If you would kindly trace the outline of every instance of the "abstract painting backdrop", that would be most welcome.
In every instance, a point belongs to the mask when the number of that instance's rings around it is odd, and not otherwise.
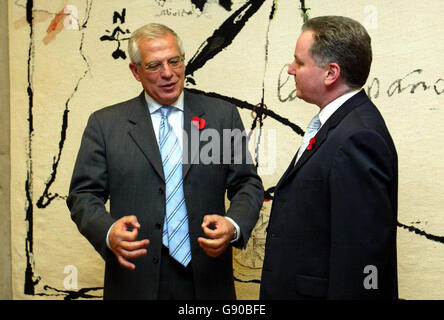
[[[440,0],[422,2],[341,0],[335,1],[305,0],[111,0],[9,0],[8,5],[9,16],[11,116],[11,225],[13,299],[99,299],[102,295],[104,262],[76,229],[65,203],[71,176],[82,133],[90,113],[98,109],[136,96],[142,90],[128,69],[127,42],[131,32],[148,22],[159,22],[171,26],[182,38],[186,55],[186,87],[204,95],[213,95],[232,102],[238,107],[245,125],[251,135],[250,148],[267,191],[260,217],[246,250],[234,250],[234,263],[237,293],[239,299],[257,299],[268,215],[272,204],[273,188],[293,157],[308,122],[319,109],[295,98],[294,81],[286,73],[305,16],[344,15],[354,18],[366,26],[372,38],[374,57],[370,77],[364,88],[383,114],[398,150],[399,168],[398,260],[400,297],[404,299],[443,299],[444,286],[440,272],[444,266],[444,221],[442,217],[444,185],[444,131],[440,128],[444,119],[444,71],[442,53],[444,49],[442,16],[444,2]]]

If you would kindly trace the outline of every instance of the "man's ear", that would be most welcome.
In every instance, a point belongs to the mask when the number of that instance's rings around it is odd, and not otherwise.
[[[129,67],[133,75],[137,81],[141,82],[141,78],[139,74],[139,70],[137,65],[133,63],[131,63],[130,62]]]
[[[326,76],[324,80],[325,85],[328,86],[329,86],[337,82],[338,78],[342,77],[341,76],[341,71],[340,66],[336,63],[329,63],[326,70]]]

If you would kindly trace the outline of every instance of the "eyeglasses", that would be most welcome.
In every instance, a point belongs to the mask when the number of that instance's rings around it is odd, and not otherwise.
[[[145,65],[144,67],[147,71],[151,73],[155,73],[159,72],[163,69],[164,63],[163,63],[159,61],[154,61]],[[184,60],[182,56],[177,56],[168,60],[167,63],[171,69],[177,69],[183,66],[183,62]]]

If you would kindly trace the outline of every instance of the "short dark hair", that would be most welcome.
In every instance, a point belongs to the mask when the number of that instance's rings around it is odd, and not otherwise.
[[[339,16],[323,16],[310,19],[303,24],[302,31],[313,31],[314,41],[310,49],[310,53],[318,66],[325,66],[330,63],[335,62],[341,67],[341,76],[350,88],[360,88],[366,83],[370,70],[372,59],[371,38],[363,26],[358,22],[350,18]]]

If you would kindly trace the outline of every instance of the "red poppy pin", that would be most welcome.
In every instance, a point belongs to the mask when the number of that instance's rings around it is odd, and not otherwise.
[[[202,130],[204,127],[205,129],[206,123],[205,119],[197,117],[196,115],[192,120],[192,124],[198,128],[200,130]]]
[[[310,139],[309,144],[307,148],[307,150],[311,150],[316,142],[316,138],[314,137]]]

